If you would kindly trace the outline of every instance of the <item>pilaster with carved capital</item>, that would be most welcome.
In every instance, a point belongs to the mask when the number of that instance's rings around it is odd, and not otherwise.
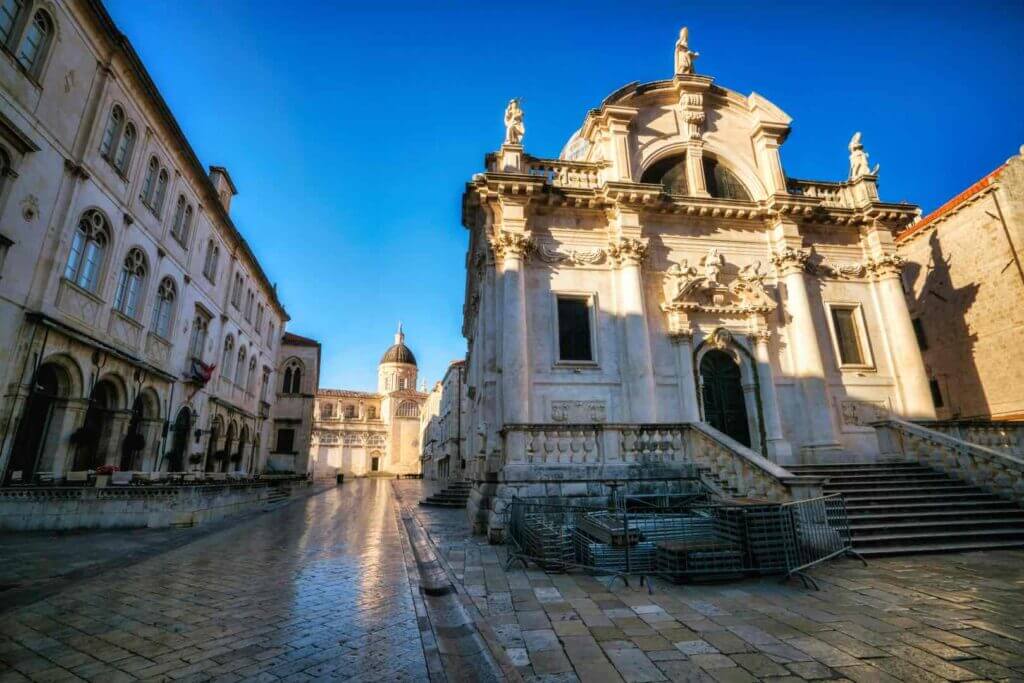
[[[492,237],[491,242],[491,246],[496,259],[515,258],[524,260],[532,250],[534,246],[532,238],[527,234],[502,230]]]
[[[903,267],[905,266],[905,260],[900,256],[896,254],[887,254],[874,258],[868,259],[865,265],[869,273],[878,279],[895,278],[899,278]]]
[[[608,250],[609,258],[618,266],[625,266],[629,265],[638,266],[642,263],[647,253],[648,246],[647,241],[639,238],[621,237],[610,243]]]
[[[777,270],[780,276],[785,276],[794,273],[803,273],[810,254],[809,250],[786,246],[771,256],[771,261]]]

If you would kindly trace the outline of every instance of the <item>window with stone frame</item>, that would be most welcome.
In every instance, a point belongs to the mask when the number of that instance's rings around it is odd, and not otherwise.
[[[374,406],[368,406],[366,410],[366,417],[370,420],[374,420],[378,419],[377,408]]]
[[[830,305],[830,313],[834,338],[840,366],[863,366],[867,364],[866,354],[863,344],[863,334],[859,312],[859,308],[855,306]]]
[[[294,453],[295,432],[294,428],[286,427],[282,427],[277,430],[277,439],[275,452],[280,453]]]
[[[396,412],[397,417],[414,417],[418,418],[420,413],[418,405],[412,401],[404,401],[399,406]]]
[[[320,411],[320,417],[323,419],[333,419],[334,415],[334,403],[330,402],[326,402],[321,404]]]
[[[17,60],[27,73],[36,78],[40,75],[41,68],[51,44],[54,32],[54,21],[46,11],[39,9],[34,14],[23,35],[20,46],[17,52]]]
[[[110,228],[104,215],[96,210],[90,210],[81,217],[73,237],[63,277],[83,289],[92,292],[96,290],[107,244],[109,240]]]
[[[169,339],[176,293],[176,289],[173,280],[169,277],[165,277],[161,282],[158,288],[154,308],[152,329],[153,333],[165,339]]]
[[[231,298],[232,305],[235,309],[240,310],[241,306],[243,282],[243,276],[239,273],[236,272],[234,276]]]
[[[194,319],[193,324],[189,347],[189,357],[202,361],[204,353],[206,342],[210,318],[203,312],[197,311]]]
[[[353,404],[346,404],[344,408],[344,417],[348,419],[353,419],[357,417],[357,407]]]
[[[211,284],[215,283],[217,274],[219,257],[219,248],[211,238],[208,243],[205,261],[204,263],[203,274]]]
[[[592,323],[592,307],[589,297],[569,295],[557,295],[557,307],[558,357],[559,362],[582,363],[594,362]]]
[[[244,343],[240,343],[235,367],[234,384],[240,388],[244,386],[246,367],[247,348]]]
[[[146,275],[146,259],[141,249],[133,248],[126,254],[119,278],[114,300],[114,308],[129,318],[137,318],[139,311],[139,306]]]
[[[224,379],[230,379],[232,375],[232,361],[234,357],[234,340],[233,336],[229,334],[224,341],[221,366],[221,377]]]
[[[270,374],[270,369],[265,367],[263,369],[262,376],[260,394],[260,401],[266,402],[269,388]]]

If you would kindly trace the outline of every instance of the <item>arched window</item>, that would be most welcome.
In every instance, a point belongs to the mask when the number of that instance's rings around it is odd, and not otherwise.
[[[212,283],[216,282],[217,269],[219,254],[219,248],[212,239],[208,243],[203,272],[206,278]]]
[[[33,17],[32,21],[26,31],[17,55],[18,60],[29,73],[37,75],[53,33],[53,23],[49,15],[44,10],[38,10]]]
[[[22,4],[21,0],[0,0],[0,42],[6,45],[12,39],[14,30],[20,14],[22,10]]]
[[[114,160],[114,165],[122,174],[126,174],[131,161],[131,158],[137,134],[134,124],[128,123],[125,128],[120,140]]]
[[[186,201],[184,195],[179,195],[176,205],[171,229],[171,233],[174,238],[180,242],[180,234],[184,221],[186,205]]]
[[[293,358],[288,361],[285,365],[284,378],[282,393],[289,394],[300,394],[301,388],[302,366],[301,362]]]
[[[192,336],[190,342],[190,356],[201,361],[203,357],[206,342],[208,327],[208,320],[204,315],[197,313],[193,323]]]
[[[194,213],[192,205],[188,205],[185,210],[185,214],[180,235],[180,241],[183,246],[187,247]]]
[[[173,280],[166,276],[161,282],[157,292],[153,320],[153,332],[157,335],[166,339],[170,337],[170,329],[176,292]]]
[[[118,105],[114,105],[110,112],[100,145],[100,152],[103,157],[107,159],[112,159],[112,155],[116,147],[125,119],[123,109]]]
[[[260,394],[260,400],[266,402],[269,385],[270,371],[264,367],[262,374]]]
[[[344,409],[344,417],[351,419],[357,417],[356,405],[352,404],[347,404]]]
[[[155,213],[159,214],[162,210],[166,194],[169,178],[166,169],[161,169],[158,176],[157,181],[155,195],[153,205],[153,209]]]
[[[251,394],[254,387],[256,367],[257,367],[257,359],[254,355],[250,360],[246,379],[245,390],[247,394]]]
[[[234,341],[233,336],[229,335],[225,338],[222,357],[221,372],[221,376],[226,379],[231,377],[231,364],[234,356],[233,352],[234,346]]]
[[[329,419],[334,417],[334,404],[329,402],[321,405],[320,412],[320,416],[325,419]]]
[[[684,195],[689,194],[687,182],[685,155],[666,157],[656,162],[644,172],[641,178],[641,183],[661,184],[667,194]]]
[[[74,235],[64,274],[66,279],[89,291],[95,291],[106,247],[109,239],[110,229],[105,217],[98,210],[90,210],[82,216]]]
[[[734,173],[714,159],[706,156],[702,160],[707,191],[712,197],[750,201],[750,195],[744,186]]]
[[[242,294],[243,278],[240,273],[235,273],[233,282],[231,298],[232,305],[237,309],[241,309],[241,298]]]
[[[419,408],[415,402],[411,401],[404,401],[399,406],[397,410],[397,417],[419,417]]]
[[[139,248],[133,248],[126,255],[119,278],[114,303],[114,308],[129,317],[135,318],[138,312],[138,305],[142,292],[146,271],[146,263],[144,254]]]
[[[140,197],[145,204],[151,205],[159,171],[159,162],[154,155],[148,162],[147,169],[142,188],[140,193]]]
[[[247,353],[246,347],[244,345],[240,345],[237,357],[235,372],[234,382],[237,386],[242,387],[245,378],[246,364],[245,364]]]

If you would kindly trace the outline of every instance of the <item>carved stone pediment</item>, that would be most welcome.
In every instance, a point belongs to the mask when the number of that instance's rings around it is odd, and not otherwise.
[[[722,314],[745,315],[753,313],[766,313],[775,309],[777,305],[766,289],[760,261],[743,267],[733,281],[727,284],[720,279],[725,260],[717,248],[712,248],[702,260],[700,269],[691,265],[685,260],[672,265],[665,274],[663,282],[665,301],[661,308],[666,311],[696,311]]]

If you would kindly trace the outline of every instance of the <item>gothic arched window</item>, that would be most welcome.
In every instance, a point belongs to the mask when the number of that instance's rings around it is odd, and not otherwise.
[[[114,105],[110,112],[100,145],[100,153],[104,158],[111,159],[121,132],[125,119],[124,110],[118,105]]]
[[[246,379],[245,390],[247,394],[251,394],[253,390],[254,386],[257,363],[257,359],[254,355],[250,360]]]
[[[123,174],[126,174],[129,167],[134,146],[137,135],[135,125],[129,122],[125,128],[117,147],[113,162],[115,167]]]
[[[166,169],[161,169],[158,175],[154,199],[152,207],[155,213],[159,214],[162,210],[169,181],[169,177]]]
[[[157,335],[166,339],[169,338],[174,304],[176,296],[176,289],[173,280],[169,277],[165,277],[160,284],[157,293],[153,318],[153,332]]]
[[[0,43],[6,45],[12,40],[14,31],[22,10],[22,4],[21,0],[0,0]]]
[[[301,382],[303,365],[298,359],[292,358],[285,363],[283,376],[282,393],[287,394],[298,394],[301,390]]]
[[[44,58],[54,32],[54,24],[48,13],[42,10],[37,10],[31,22],[26,31],[17,55],[18,62],[33,76],[38,76]]]
[[[96,210],[90,210],[84,214],[80,220],[73,238],[64,274],[64,278],[89,291],[95,291],[103,259],[105,249],[109,240],[110,228],[103,214]]]
[[[241,388],[243,385],[246,368],[245,364],[247,353],[246,347],[241,344],[238,351],[234,383]]]
[[[141,249],[132,248],[126,255],[118,281],[114,302],[114,308],[129,317],[133,318],[137,316],[139,303],[146,275],[146,259]]]
[[[231,370],[232,365],[231,364],[234,357],[233,351],[234,349],[234,337],[230,334],[225,338],[222,356],[221,373],[222,378],[230,379],[232,375]]]
[[[404,401],[399,406],[396,413],[398,417],[419,417],[419,408],[415,402],[411,401]]]
[[[159,160],[153,155],[148,163],[146,172],[140,194],[140,197],[146,205],[151,206],[157,181],[157,176],[159,172]]]

